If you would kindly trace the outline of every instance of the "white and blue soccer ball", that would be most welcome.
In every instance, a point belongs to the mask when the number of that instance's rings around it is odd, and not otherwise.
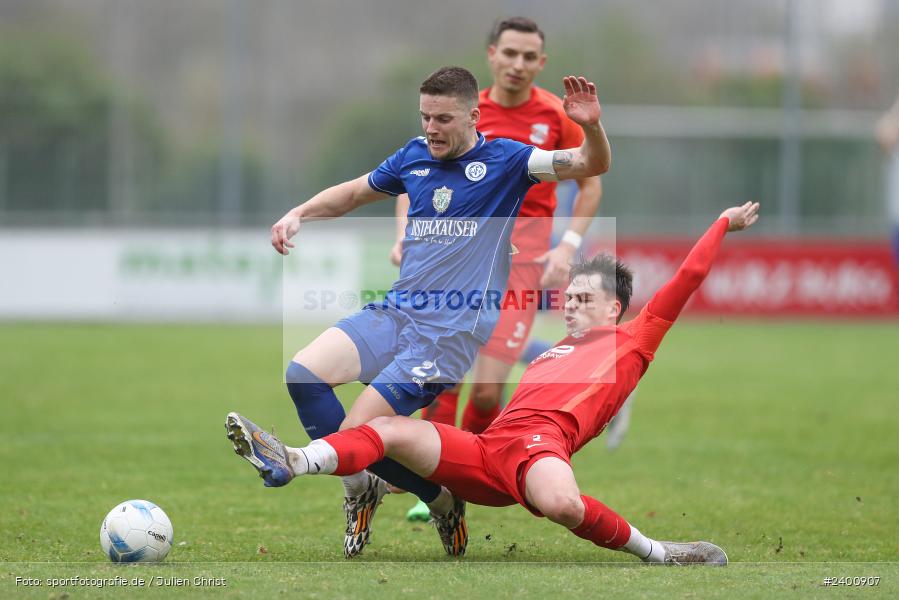
[[[103,551],[113,562],[158,562],[164,560],[172,547],[173,528],[170,520],[163,510],[153,503],[145,500],[130,500],[121,503],[111,510],[102,522],[100,530],[100,544]]]

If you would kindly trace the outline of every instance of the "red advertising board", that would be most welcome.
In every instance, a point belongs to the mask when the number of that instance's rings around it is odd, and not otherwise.
[[[899,273],[896,261],[887,243],[864,241],[819,241],[772,239],[757,239],[742,241],[726,239],[707,279],[686,308],[694,314],[725,314],[799,316],[899,316]],[[642,306],[657,289],[671,277],[692,246],[693,240],[665,240],[617,239],[617,253],[635,272],[634,309]]]

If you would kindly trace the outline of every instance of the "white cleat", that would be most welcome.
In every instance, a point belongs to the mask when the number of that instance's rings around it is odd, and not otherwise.
[[[666,552],[664,563],[681,566],[688,565],[726,566],[728,562],[727,556],[723,549],[711,543],[702,541],[686,543],[660,541]]]

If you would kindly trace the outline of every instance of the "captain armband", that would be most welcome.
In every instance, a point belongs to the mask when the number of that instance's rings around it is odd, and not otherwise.
[[[555,151],[549,151],[538,148],[534,148],[528,160],[528,173],[540,181],[558,181],[553,160]]]

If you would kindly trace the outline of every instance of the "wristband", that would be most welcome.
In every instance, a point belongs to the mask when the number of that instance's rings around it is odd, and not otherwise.
[[[582,243],[583,239],[581,235],[574,231],[569,229],[564,232],[561,241],[572,245],[575,249],[579,249]]]

